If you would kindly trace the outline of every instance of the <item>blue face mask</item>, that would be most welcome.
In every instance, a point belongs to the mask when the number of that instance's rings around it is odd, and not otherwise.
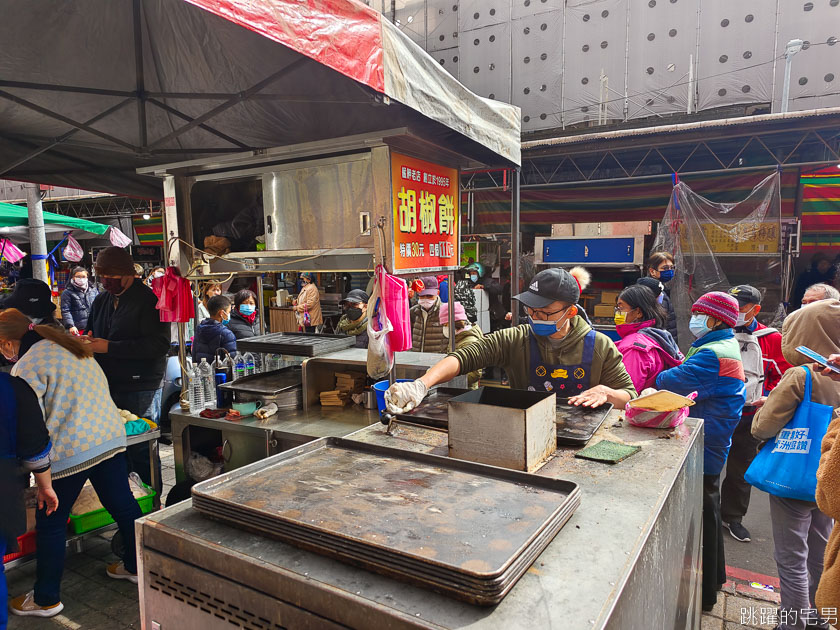
[[[239,308],[240,313],[244,315],[248,316],[254,313],[256,309],[256,305],[241,304]]]
[[[478,280],[478,275],[474,274],[470,275],[470,280],[474,283],[476,283]]]
[[[529,323],[535,335],[542,336],[549,336],[555,334],[558,330],[558,325],[562,320],[562,318],[558,320],[535,320],[529,316]]]
[[[708,316],[701,313],[692,314],[689,325],[690,330],[695,337],[699,339],[711,330],[707,325]]]
[[[228,317],[227,319],[224,319],[220,322],[224,325],[227,326],[230,322],[230,318]]]
[[[673,279],[675,273],[673,269],[667,269],[669,270],[664,270],[660,272],[660,276],[659,278],[661,282],[666,283]]]

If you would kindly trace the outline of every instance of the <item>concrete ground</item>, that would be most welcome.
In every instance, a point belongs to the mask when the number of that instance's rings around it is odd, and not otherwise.
[[[62,587],[62,598],[65,608],[61,614],[51,619],[10,617],[9,630],[42,630],[59,628],[74,630],[122,630],[130,628],[140,628],[137,587],[129,582],[110,579],[105,574],[106,565],[117,560],[110,550],[111,531],[86,540],[82,553],[68,555]],[[729,580],[719,596],[718,604],[712,612],[703,616],[702,630],[772,629],[776,624],[772,617],[778,604],[778,581],[775,571],[767,494],[754,491],[751,507],[743,522],[752,534],[752,543],[739,543],[726,534],[726,549]],[[35,563],[30,563],[7,571],[10,596],[16,596],[31,589],[35,575]],[[173,447],[161,444],[162,476],[165,497],[175,480]],[[754,583],[764,588],[755,588]]]

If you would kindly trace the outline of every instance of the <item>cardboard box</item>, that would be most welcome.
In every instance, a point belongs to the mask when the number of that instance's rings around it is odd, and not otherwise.
[[[595,305],[593,309],[592,316],[598,318],[614,318],[615,308],[614,303],[612,304],[601,304]]]
[[[556,395],[552,392],[532,392],[489,387],[483,387],[452,398],[449,402],[449,457],[530,472],[537,470],[547,458],[556,451]]]
[[[620,291],[602,291],[600,304],[608,304],[614,307],[618,298],[620,294]]]

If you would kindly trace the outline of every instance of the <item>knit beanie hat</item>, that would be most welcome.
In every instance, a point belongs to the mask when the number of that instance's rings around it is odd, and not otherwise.
[[[129,252],[123,248],[112,246],[101,251],[98,255],[95,262],[95,271],[98,276],[106,275],[113,276],[135,276],[134,262]]]
[[[732,328],[736,325],[739,312],[739,305],[737,300],[726,293],[717,291],[707,293],[700,297],[693,305],[691,309],[691,313],[701,313],[715,318],[727,324]]]
[[[459,302],[454,302],[454,321],[468,321],[463,305]],[[442,325],[446,326],[449,322],[448,304],[442,304],[439,314],[439,320]]]

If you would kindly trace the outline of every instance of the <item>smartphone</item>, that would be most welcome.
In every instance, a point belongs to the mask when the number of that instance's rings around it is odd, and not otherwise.
[[[821,365],[828,368],[834,372],[840,375],[840,368],[834,365],[828,363],[827,359],[823,356],[804,346],[800,346],[796,348],[797,351]]]

